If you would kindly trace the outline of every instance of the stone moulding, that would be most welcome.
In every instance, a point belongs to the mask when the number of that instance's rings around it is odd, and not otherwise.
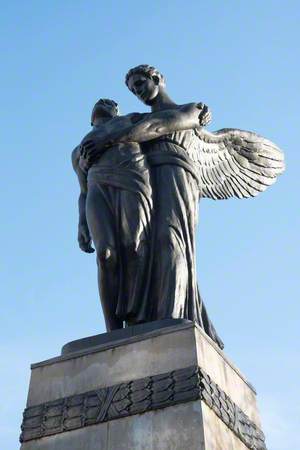
[[[22,432],[19,441],[24,442],[104,422],[150,411],[168,407],[181,403],[198,400],[203,400],[227,426],[250,450],[266,450],[264,434],[228,396],[219,387],[202,369],[196,366],[191,366],[186,368],[119,384],[110,387],[106,387],[26,408],[23,414]]]

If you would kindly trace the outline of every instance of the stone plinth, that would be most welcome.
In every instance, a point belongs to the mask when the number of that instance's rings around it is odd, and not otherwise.
[[[193,323],[185,321],[166,321],[134,327],[111,334],[111,340],[107,334],[73,342],[63,348],[62,356],[33,365],[27,404],[22,425],[22,450],[216,450],[228,450],[265,449],[264,438],[261,431],[255,392],[240,372],[226,357],[203,331]]]

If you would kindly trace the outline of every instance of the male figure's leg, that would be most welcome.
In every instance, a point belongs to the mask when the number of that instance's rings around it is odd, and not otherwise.
[[[150,276],[150,243],[151,199],[146,199],[143,194],[127,190],[122,190],[120,197],[120,212],[121,246],[123,273],[123,301],[119,303],[118,311],[118,315],[125,317],[128,323],[137,323],[141,321],[150,320],[150,315],[147,316],[149,307],[149,300],[148,295]]]
[[[108,187],[95,184],[89,185],[86,207],[86,212],[88,224],[97,255],[98,275],[98,283],[101,302],[107,330],[109,331],[123,327],[123,321],[117,318],[116,313],[120,284],[119,269],[118,271],[119,261],[116,244],[116,230],[115,217],[113,217],[113,204],[114,196],[118,195],[118,190]]]

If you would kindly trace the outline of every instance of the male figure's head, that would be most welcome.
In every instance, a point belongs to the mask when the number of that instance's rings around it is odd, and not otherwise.
[[[93,126],[97,120],[101,119],[105,119],[107,120],[119,115],[119,111],[118,104],[112,100],[108,99],[101,99],[96,102],[96,103],[93,108],[91,116],[91,125]]]
[[[139,65],[129,70],[126,76],[125,82],[130,91],[140,99],[144,103],[151,106],[161,91],[163,91],[165,86],[165,80],[162,74],[154,67],[147,65]]]

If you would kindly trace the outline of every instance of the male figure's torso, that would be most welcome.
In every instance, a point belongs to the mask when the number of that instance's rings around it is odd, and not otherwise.
[[[129,142],[125,143],[117,143],[107,147],[99,157],[92,165],[89,169],[87,177],[89,186],[94,183],[143,194],[150,200],[152,195],[151,190],[148,166],[146,158],[142,152],[140,144],[135,142]],[[94,130],[97,130],[97,136],[101,139],[102,134],[104,140],[106,135],[118,130],[126,129],[132,125],[132,115],[115,117],[107,122],[94,127]]]
[[[110,166],[113,167],[124,166],[132,160],[136,159],[137,155],[141,155],[141,149],[139,144],[134,142],[127,143],[118,143],[111,146],[104,151],[98,159],[93,165],[97,167],[106,167]],[[108,134],[116,130],[125,129],[133,124],[130,119],[130,115],[127,116],[121,116],[115,117],[103,124],[94,127],[94,130],[96,130],[99,137],[103,135],[103,139]]]

